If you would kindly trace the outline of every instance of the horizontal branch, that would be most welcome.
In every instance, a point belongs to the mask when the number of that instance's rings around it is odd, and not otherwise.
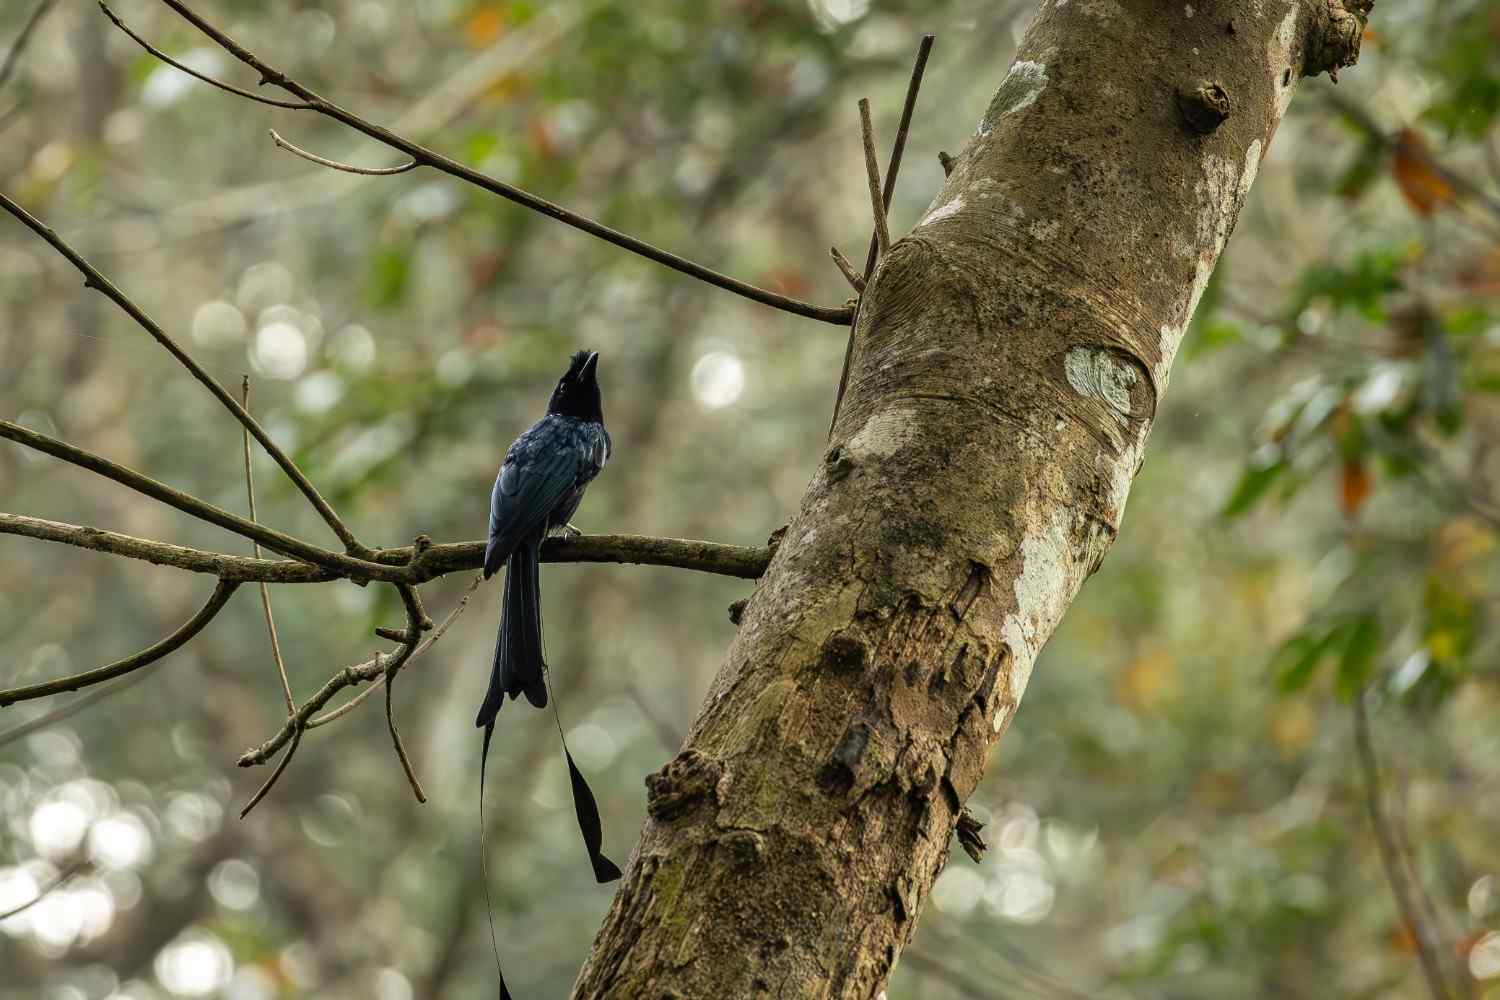
[[[103,667],[47,682],[0,691],[0,708],[22,701],[74,690],[108,681],[144,667],[165,657],[192,639],[213,619],[228,601],[238,586],[238,582],[220,580],[207,602],[193,617],[172,633],[145,650]]]
[[[773,308],[836,325],[848,325],[853,312],[848,306],[824,307],[791,298],[738,280],[669,252],[482,173],[363,118],[325,98],[272,67],[178,0],[161,0],[235,58],[260,74],[260,83],[273,85],[300,99],[306,106],[284,103],[298,110],[310,110],[335,120],[387,146],[404,153],[417,163],[461,180],[614,245],[715,286]],[[208,81],[218,88],[264,103],[274,103],[219,81]],[[115,24],[126,28],[102,0],[100,6]]]
[[[290,584],[320,583],[345,577],[344,573],[304,562],[247,557],[206,551],[101,529],[0,512],[0,533],[30,537],[239,582]],[[696,540],[630,535],[586,535],[574,538],[550,537],[542,546],[541,561],[553,563],[609,563],[663,566],[752,580],[762,575],[770,557],[770,549]],[[479,569],[483,565],[484,541],[380,549],[373,555],[375,562],[358,564],[361,578],[381,582],[419,584],[457,572]],[[4,422],[0,420],[0,436],[4,436]]]
[[[95,528],[7,513],[0,513],[0,533],[30,537],[240,582],[291,583],[319,583],[341,578],[338,574],[303,562],[247,557],[216,553]]]

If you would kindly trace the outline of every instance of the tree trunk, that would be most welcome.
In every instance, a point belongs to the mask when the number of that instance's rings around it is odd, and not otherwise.
[[[924,218],[880,263],[862,303],[847,394],[825,457],[746,610],[737,636],[679,756],[647,780],[649,822],[573,994],[578,998],[874,997],[880,994],[944,863],[961,806],[982,778],[989,752],[1015,713],[1039,649],[1113,542],[1176,351],[1298,79],[1353,63],[1369,0],[1196,1],[1050,0],[1042,6],[989,109]]]

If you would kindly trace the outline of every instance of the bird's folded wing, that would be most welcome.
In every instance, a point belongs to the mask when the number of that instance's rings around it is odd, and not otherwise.
[[[503,465],[492,493],[489,537],[486,551],[485,572],[492,575],[523,540],[545,528],[549,515],[576,484],[586,458],[582,449],[571,441],[559,447],[540,447]]]

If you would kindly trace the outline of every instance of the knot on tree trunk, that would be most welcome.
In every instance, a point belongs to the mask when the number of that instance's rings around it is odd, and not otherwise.
[[[709,797],[717,800],[716,788],[723,771],[721,763],[689,747],[660,770],[646,777],[648,814],[656,820],[670,820],[685,813],[699,800]]]
[[[1368,17],[1375,0],[1316,0],[1308,30],[1302,74],[1314,78],[1325,71],[1336,84],[1339,69],[1353,65],[1357,62]]]

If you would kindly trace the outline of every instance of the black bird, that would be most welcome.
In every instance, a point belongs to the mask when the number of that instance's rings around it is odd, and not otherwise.
[[[486,579],[507,566],[501,619],[488,691],[477,716],[476,726],[491,726],[506,697],[514,698],[523,692],[532,706],[545,707],[548,697],[544,675],[539,578],[539,552],[542,541],[552,529],[573,530],[568,523],[580,504],[587,485],[596,477],[610,456],[611,440],[603,424],[601,393],[597,380],[598,353],[579,351],[572,356],[570,365],[553,390],[546,415],[516,439],[509,449],[493,486],[483,575]]]
[[[506,566],[502,613],[487,693],[476,717],[476,726],[485,728],[481,775],[481,810],[485,762],[497,715],[505,700],[524,694],[532,706],[543,707],[549,701],[543,647],[539,577],[539,549],[549,532],[560,530],[578,533],[568,522],[578,508],[586,488],[608,461],[612,444],[603,424],[601,394],[597,379],[598,352],[577,351],[552,394],[546,415],[516,439],[508,450],[492,490],[488,537],[483,573],[486,579]],[[601,852],[602,832],[596,802],[564,743],[578,821],[598,882],[620,878],[620,869]]]

